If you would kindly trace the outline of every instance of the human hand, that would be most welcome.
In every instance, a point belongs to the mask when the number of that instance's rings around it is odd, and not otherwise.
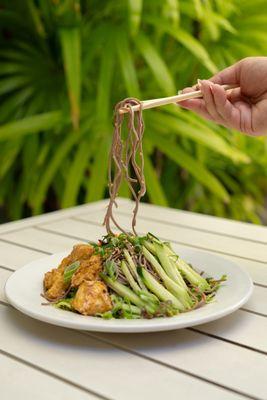
[[[183,94],[198,89],[202,91],[203,98],[187,100],[179,103],[182,107],[193,111],[206,118],[226,127],[236,129],[246,134],[254,136],[267,135],[267,57],[248,57],[223,70],[208,80],[198,80],[198,84],[191,88],[184,89]],[[237,84],[239,87],[226,92],[220,85],[225,84]]]

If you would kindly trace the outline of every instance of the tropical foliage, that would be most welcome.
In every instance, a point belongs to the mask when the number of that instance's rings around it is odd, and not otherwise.
[[[267,6],[265,0],[227,0],[80,0],[12,0],[1,0],[0,23],[1,28],[0,67],[0,201],[4,218],[14,219],[62,207],[68,207],[100,199],[107,195],[106,187],[107,157],[112,131],[112,110],[115,103],[125,97],[132,96],[144,99],[173,95],[177,90],[196,82],[197,77],[206,78],[242,57],[267,54]],[[144,144],[148,190],[146,200],[158,204],[260,223],[260,216],[264,218],[264,200],[267,190],[267,172],[266,139],[249,138],[202,120],[193,114],[176,106],[171,106],[145,112],[146,131]],[[122,187],[121,195],[130,196],[127,187]]]

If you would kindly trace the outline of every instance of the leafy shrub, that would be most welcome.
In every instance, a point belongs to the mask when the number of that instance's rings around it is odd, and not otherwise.
[[[205,78],[242,57],[267,54],[267,8],[265,0],[248,1],[224,0],[115,0],[103,1],[91,0],[25,1],[15,0],[11,2],[2,0],[0,15],[1,36],[0,65],[0,180],[0,200],[5,218],[14,219],[62,207],[66,207],[103,198],[106,194],[107,155],[112,135],[112,110],[115,103],[124,97],[133,96],[144,99],[174,95],[177,90],[194,83],[198,77]],[[173,105],[145,112],[146,129],[144,146],[148,189],[146,200],[158,204],[259,223],[260,217],[264,218],[263,204],[266,193],[266,140],[246,137],[202,120],[193,114]],[[125,186],[120,195],[130,196]]]

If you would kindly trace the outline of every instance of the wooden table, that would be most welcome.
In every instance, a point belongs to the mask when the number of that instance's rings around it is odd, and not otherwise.
[[[227,317],[215,322],[187,329],[155,334],[105,334],[74,331],[46,324],[29,318],[10,307],[5,300],[3,288],[5,282],[12,272],[29,262],[49,254],[71,248],[75,243],[98,239],[104,232],[102,222],[106,200],[7,224],[0,225],[0,396],[1,400],[61,399],[68,400],[98,399],[135,400],[179,399],[183,400],[200,399],[208,400],[267,399],[267,228],[186,212],[143,204],[140,209],[138,227],[140,233],[151,231],[165,239],[170,239],[176,243],[178,249],[193,248],[218,254],[237,263],[251,274],[255,285],[254,293],[251,299],[242,309]],[[122,223],[128,222],[132,203],[121,199],[119,215]]]

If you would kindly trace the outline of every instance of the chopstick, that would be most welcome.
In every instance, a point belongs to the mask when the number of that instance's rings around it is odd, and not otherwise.
[[[142,106],[142,109],[148,109],[156,107],[165,105],[179,102],[185,100],[197,98],[201,98],[202,94],[200,90],[196,90],[198,91],[194,91],[187,93],[181,94],[173,96],[162,98],[147,100],[141,102]],[[239,85],[231,85],[227,84],[229,85],[222,85],[222,87],[226,90],[230,90],[239,87]],[[140,108],[139,104],[134,106],[132,106],[133,111],[138,111]],[[119,110],[120,115],[128,112],[126,108],[124,108]]]

